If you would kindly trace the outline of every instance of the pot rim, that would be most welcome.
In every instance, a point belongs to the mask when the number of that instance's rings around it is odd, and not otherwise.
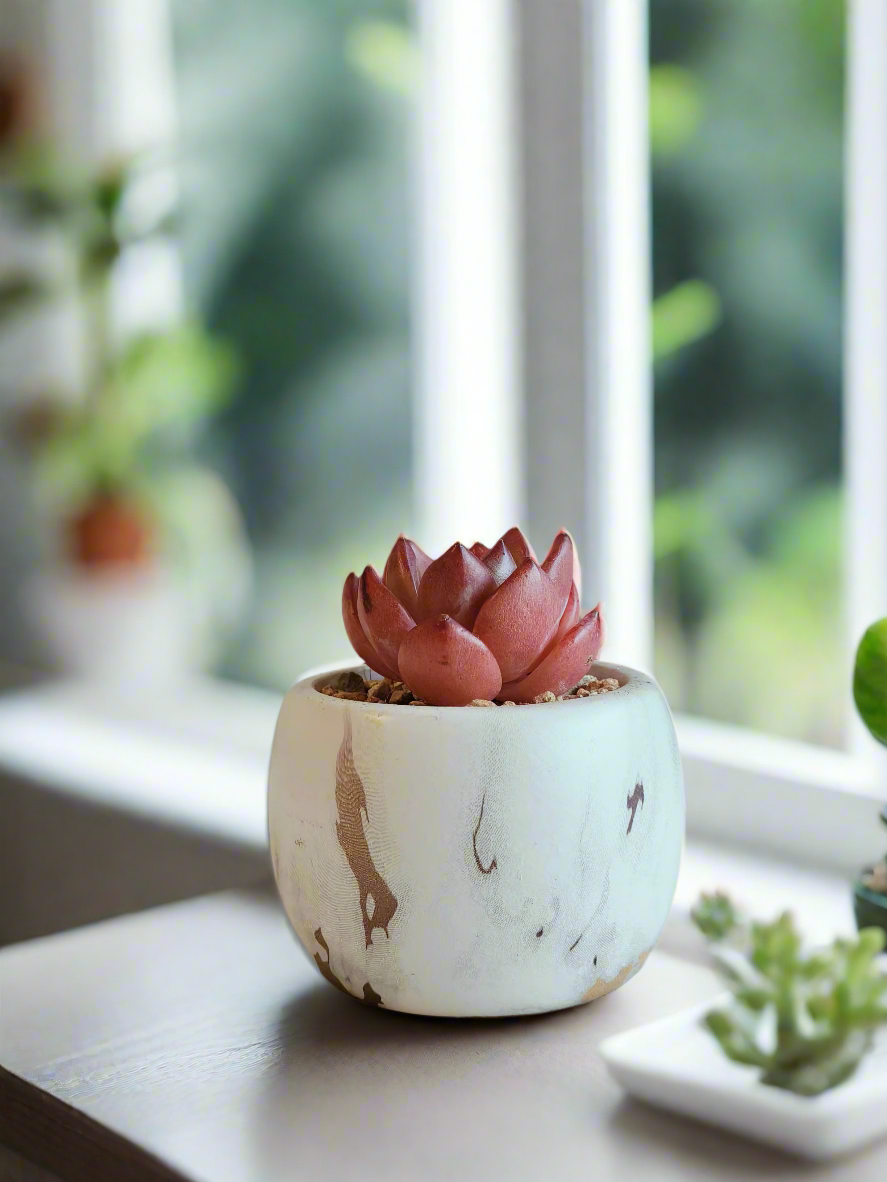
[[[612,690],[606,694],[553,702],[522,704],[548,708],[573,706],[577,703],[598,703],[613,698],[619,701],[625,700],[619,692],[627,688],[658,687],[652,675],[628,666],[607,662],[595,661],[589,668],[596,676],[615,676],[620,683],[619,690]],[[319,687],[338,673],[355,671],[365,677],[370,671],[366,664],[359,662],[320,666],[309,670],[298,678],[291,689],[314,689],[323,701],[342,707],[366,707],[402,712],[404,707],[382,701],[363,702],[319,694]],[[409,705],[409,709],[419,714],[443,710],[449,712],[469,711],[475,717],[478,707],[468,707],[440,706],[427,704],[420,706]]]
[[[865,886],[861,878],[854,879],[853,886],[854,893],[872,903],[887,910],[887,894],[876,892]],[[862,873],[866,873],[871,871],[874,867],[865,867]]]

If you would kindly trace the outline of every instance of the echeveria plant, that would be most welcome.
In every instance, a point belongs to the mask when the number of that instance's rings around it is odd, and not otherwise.
[[[703,894],[692,915],[697,925],[711,942],[712,953],[734,996],[729,1007],[708,1012],[704,1022],[730,1060],[758,1069],[762,1083],[812,1097],[847,1081],[871,1047],[875,1028],[887,1023],[887,980],[876,960],[885,947],[885,933],[875,928],[864,929],[856,940],[836,939],[830,946],[812,951],[805,950],[791,914],[785,913],[771,923],[746,922],[725,894]]]
[[[580,618],[580,569],[571,536],[561,530],[541,565],[521,531],[514,527],[490,548],[478,542],[469,548],[457,542],[434,561],[415,543],[401,535],[392,549],[381,577],[371,565],[358,577],[350,573],[343,589],[343,616],[347,634],[357,654],[375,671],[401,680],[425,703],[444,706],[466,705],[475,700],[503,698],[517,703],[532,702],[543,693],[563,694],[579,683],[599,653],[604,638],[600,604]]]

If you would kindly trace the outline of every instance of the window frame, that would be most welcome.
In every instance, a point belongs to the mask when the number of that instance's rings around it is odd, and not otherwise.
[[[414,0],[422,58],[418,99],[415,331],[417,340],[415,441],[416,513],[423,541],[440,547],[472,527],[489,537],[519,517],[541,539],[569,520],[582,548],[589,583],[606,599],[611,654],[649,668],[652,654],[652,392],[649,332],[650,301],[647,1],[627,0]],[[845,361],[846,629],[848,648],[887,602],[887,531],[878,530],[887,496],[883,443],[887,436],[887,220],[887,136],[882,135],[887,99],[887,7],[879,0],[848,0]],[[698,719],[678,717],[691,833],[758,846],[789,857],[848,869],[879,851],[873,804],[885,764],[856,725],[849,753],[826,751]],[[50,30],[46,60],[57,114],[68,117],[71,137],[91,147],[98,132],[94,79],[101,76],[101,22],[113,0],[82,0],[78,21],[63,23],[67,4],[47,0]],[[168,36],[168,0],[146,0],[143,20],[153,20],[155,37]],[[471,177],[470,201],[461,191]]]
[[[887,429],[887,219],[887,135],[884,128],[887,109],[887,7],[878,0],[848,0],[845,173],[844,436],[845,522],[845,636],[851,653],[869,624],[887,612],[887,464],[883,461]],[[887,757],[876,751],[854,713],[850,734],[850,750],[865,757],[879,776],[887,774]]]
[[[652,664],[652,520],[653,484],[652,365],[649,328],[650,286],[647,0],[512,0],[512,126],[518,129],[514,208],[519,211],[512,273],[520,277],[521,354],[514,390],[522,405],[525,516],[532,537],[548,538],[566,519],[578,538],[589,583],[606,600],[610,653],[645,668]],[[846,611],[841,626],[850,652],[866,626],[887,606],[887,530],[877,531],[887,504],[887,466],[883,461],[887,408],[887,152],[883,113],[887,108],[887,7],[879,0],[848,0],[845,194],[845,360],[844,406]],[[694,717],[676,718],[685,771],[690,834],[753,846],[846,872],[881,853],[874,807],[886,763],[854,718],[847,752],[828,750]],[[447,68],[423,40],[424,76],[419,105],[432,101],[434,71]],[[446,392],[433,383],[418,386],[419,405],[436,400],[442,412]],[[469,28],[476,9],[455,1],[451,7]],[[483,88],[474,95],[473,119],[486,117]],[[470,476],[450,472],[470,497]],[[419,0],[420,11],[443,4],[445,0]],[[470,429],[465,421],[449,425],[456,436]],[[420,484],[419,520],[428,490]],[[484,176],[472,176],[473,189],[484,188]]]
[[[519,288],[516,243],[519,195],[516,187],[514,77],[515,31],[510,0],[416,1],[414,22],[421,50],[415,139],[414,310],[414,500],[417,531],[427,551],[442,552],[456,538],[495,538],[523,515],[521,425],[522,409],[518,383]]]

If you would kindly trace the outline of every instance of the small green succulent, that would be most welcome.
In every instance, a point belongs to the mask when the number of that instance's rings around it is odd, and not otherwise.
[[[851,1077],[871,1047],[875,1028],[887,1023],[887,980],[876,960],[885,947],[885,934],[879,929],[864,929],[856,939],[836,939],[829,947],[806,952],[790,912],[769,923],[745,922],[725,894],[703,895],[693,913],[694,922],[711,942],[711,951],[734,996],[728,1007],[709,1012],[703,1021],[730,1060],[758,1069],[762,1083],[811,1097],[835,1087]]]
[[[720,941],[729,936],[741,923],[741,917],[728,895],[720,890],[712,893],[703,892],[696,906],[691,913],[693,921],[705,937],[712,941]]]

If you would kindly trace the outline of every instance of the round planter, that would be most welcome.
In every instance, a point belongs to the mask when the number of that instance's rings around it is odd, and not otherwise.
[[[854,911],[858,929],[861,930],[867,927],[879,927],[887,933],[887,895],[869,889],[862,883],[862,877],[871,873],[872,867],[866,867],[863,871],[861,877],[853,883],[854,901]],[[883,823],[887,827],[887,805],[885,805],[880,815]]]
[[[869,927],[881,928],[887,934],[887,895],[872,891],[863,885],[862,880],[858,880],[853,883],[854,899],[854,910],[857,926],[859,930]]]
[[[606,695],[530,706],[449,708],[362,703],[324,696],[317,690],[330,676],[308,678],[294,685],[284,699],[274,739],[269,778],[269,835],[275,879],[288,917],[308,955],[328,982],[365,1002],[412,1013],[461,1017],[527,1014],[575,1006],[616,989],[638,971],[660,935],[673,898],[682,847],[684,806],[680,759],[669,709],[655,680],[629,668],[600,665],[595,675],[617,677],[622,687]]]

